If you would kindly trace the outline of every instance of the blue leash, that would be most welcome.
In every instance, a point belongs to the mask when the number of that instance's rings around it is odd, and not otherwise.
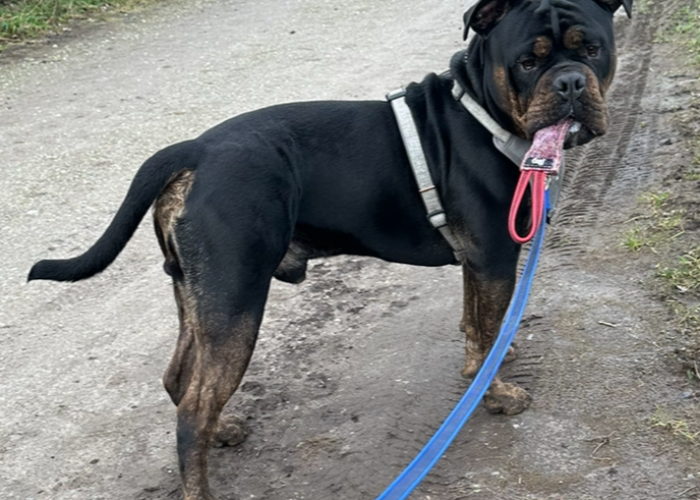
[[[479,371],[465,394],[431,439],[408,466],[376,500],[403,500],[407,498],[442,456],[469,418],[483,397],[495,376],[516,333],[526,305],[544,238],[547,213],[550,207],[549,189],[545,193],[545,200],[541,223],[533,239],[529,253],[519,281],[501,327],[498,337]]]

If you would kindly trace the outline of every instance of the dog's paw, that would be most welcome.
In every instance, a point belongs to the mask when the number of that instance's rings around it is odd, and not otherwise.
[[[530,406],[532,399],[528,392],[514,384],[507,383],[493,384],[483,397],[483,403],[486,409],[491,413],[502,413],[506,415],[515,415],[521,413]]]
[[[212,440],[212,446],[218,448],[235,446],[243,442],[247,436],[247,430],[243,420],[234,416],[226,416],[220,418],[218,428]]]

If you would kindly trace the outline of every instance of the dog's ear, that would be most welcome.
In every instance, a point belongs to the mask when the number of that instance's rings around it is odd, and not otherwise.
[[[468,35],[469,29],[473,29],[478,34],[485,37],[498,23],[510,9],[514,0],[481,0],[464,13],[464,40],[466,40]]]
[[[632,14],[632,6],[633,0],[595,0],[600,4],[609,10],[614,13],[618,10],[620,6],[623,6],[628,17],[631,18]]]

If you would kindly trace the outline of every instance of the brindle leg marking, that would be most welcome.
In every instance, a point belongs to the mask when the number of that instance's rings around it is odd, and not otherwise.
[[[184,284],[175,282],[174,289],[180,323],[180,333],[177,346],[163,379],[165,387],[175,405],[179,406],[190,384],[195,358],[195,314],[194,301],[189,298],[189,303],[182,298],[192,294],[183,293]],[[220,418],[212,442],[212,446],[217,447],[235,446],[243,442],[247,436],[247,431],[243,420],[233,415]]]
[[[480,328],[478,324],[478,319],[479,315],[476,285],[471,275],[472,273],[463,268],[464,291],[463,304],[463,315],[460,325],[460,330],[466,334],[466,362],[461,374],[466,377],[472,377],[477,373],[490,348],[482,350],[485,341],[480,334]],[[511,345],[504,359],[506,363],[514,361],[518,356],[513,344]],[[495,336],[492,336],[491,345],[495,340]],[[496,331],[500,328],[500,320],[499,322]]]
[[[176,349],[166,370],[163,380],[164,385],[174,404],[179,405],[190,382],[189,377],[192,371],[192,366],[194,362],[194,319],[194,304],[186,304],[187,294],[183,292],[184,285],[174,281],[174,293],[178,311],[180,330]]]
[[[178,219],[182,216],[186,199],[189,194],[195,178],[195,172],[191,170],[182,170],[174,175],[155,203],[153,212],[155,229],[162,252],[165,258],[164,269],[173,279],[174,293],[177,307],[180,328],[177,346],[163,379],[164,385],[173,402],[177,406],[184,396],[184,392],[189,384],[187,377],[194,361],[193,349],[194,339],[195,304],[192,295],[187,293],[183,279],[183,275],[178,256],[177,245],[174,238],[174,230]]]
[[[239,385],[252,354],[259,323],[243,317],[232,322],[231,331],[224,335],[219,331],[215,331],[204,322],[195,329],[194,342],[196,346],[193,364],[186,377],[190,382],[177,408],[178,421],[177,429],[178,452],[180,460],[180,471],[183,479],[184,495],[185,500],[213,500],[209,487],[207,475],[208,465],[208,449],[216,440],[226,436],[232,429],[225,426],[221,429],[219,418],[221,411]],[[240,441],[240,433],[234,429],[229,438]]]
[[[513,292],[513,283],[504,281],[497,282],[482,278],[463,266],[464,292],[464,308],[460,329],[466,333],[466,362],[461,374],[466,377],[472,377],[477,373],[494,342]],[[484,397],[484,404],[489,411],[495,413],[502,412],[509,415],[520,413],[528,407],[531,401],[530,395],[523,389],[513,384],[503,383],[497,375]],[[516,356],[515,351],[511,346],[505,360],[512,361]]]

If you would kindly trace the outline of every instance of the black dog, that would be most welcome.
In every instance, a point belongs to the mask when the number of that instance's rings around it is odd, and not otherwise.
[[[83,280],[105,269],[121,251],[152,204],[166,273],[172,276],[180,321],[178,346],[163,380],[176,408],[178,449],[185,500],[212,500],[207,479],[207,447],[229,429],[219,423],[220,412],[241,381],[254,348],[272,277],[295,284],[304,280],[308,259],[341,254],[374,256],[388,261],[425,266],[439,266],[458,263],[452,249],[427,220],[390,103],[380,101],[298,103],[272,107],[230,119],[193,140],[173,145],[155,154],[139,169],[124,202],[103,236],[84,254],[74,259],[38,262],[28,278],[67,281]],[[519,175],[518,168],[495,148],[487,131],[452,95],[455,80],[505,129],[527,140],[539,130],[570,119],[577,125],[570,127],[565,146],[580,145],[606,132],[608,118],[604,99],[616,66],[612,17],[621,4],[630,15],[632,0],[482,0],[465,15],[466,28],[477,32],[467,51],[453,57],[450,75],[431,75],[407,88],[406,100],[416,124],[433,179],[445,207],[449,227],[464,249],[464,311],[461,326],[467,337],[465,376],[474,375],[494,340],[513,290],[519,249],[507,232],[507,214]],[[526,391],[496,379],[484,400],[488,409],[512,414],[524,410],[530,402]],[[528,224],[527,215],[521,214],[520,228]]]

